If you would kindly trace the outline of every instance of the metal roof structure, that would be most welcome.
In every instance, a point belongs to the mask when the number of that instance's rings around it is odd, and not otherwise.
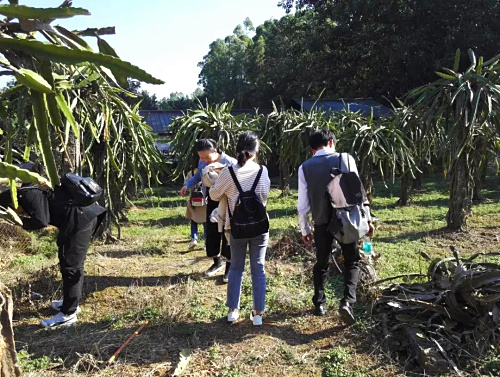
[[[144,117],[147,124],[152,128],[152,132],[158,134],[164,134],[168,133],[170,125],[175,117],[181,116],[184,114],[183,111],[173,110],[174,111],[151,110],[140,110],[139,113],[142,117]],[[243,114],[247,114],[253,117],[256,113],[261,114],[269,114],[272,110],[264,109],[236,109],[231,111],[231,115],[235,116]]]
[[[147,110],[140,110],[139,113],[142,117],[144,117],[147,124],[153,129],[153,133],[162,134],[167,133],[170,125],[175,117],[182,116],[184,112],[180,111],[169,111]]]
[[[347,99],[325,100],[318,100],[318,101],[306,99],[293,99],[296,108],[298,106],[307,111],[311,110],[314,104],[314,109],[320,109],[324,111],[336,111],[349,110],[352,112],[359,112],[364,116],[370,116],[373,108],[373,117],[376,118],[390,116],[392,113],[391,109],[372,99]]]

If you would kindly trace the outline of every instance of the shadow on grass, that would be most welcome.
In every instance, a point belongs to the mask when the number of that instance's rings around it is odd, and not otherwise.
[[[132,276],[128,277],[120,276],[92,275],[86,275],[83,284],[83,297],[90,295],[88,294],[99,292],[112,287],[129,287],[133,286],[142,287],[171,286],[186,282],[188,279],[196,281],[207,280],[217,281],[219,276],[208,277],[201,273],[196,272],[187,274],[181,273],[175,275],[155,276],[146,277],[140,276]],[[15,315],[28,316],[38,314],[46,310],[45,301],[31,301],[30,296],[33,291],[47,299],[60,299],[61,295],[62,283],[54,268],[48,273],[33,276],[29,283],[23,282],[11,288],[16,303],[15,310]],[[191,264],[194,264],[202,260],[208,260],[204,257],[195,257]]]
[[[232,325],[228,324],[225,317],[211,322],[191,321],[187,319],[178,321],[174,318],[167,317],[151,319],[152,324],[144,329],[123,351],[116,360],[121,364],[140,367],[158,363],[170,365],[166,373],[171,373],[179,359],[179,350],[184,349],[208,350],[216,344],[223,347],[230,344],[238,344],[261,335],[282,340],[290,346],[309,344],[321,339],[329,338],[346,330],[345,326],[333,326],[310,333],[303,333],[294,329],[287,319],[308,316],[307,312],[299,311],[294,313],[268,315],[262,327],[255,327],[248,319],[241,319]],[[15,333],[18,350],[26,348],[31,355],[31,360],[44,357],[64,359],[64,366],[57,369],[62,372],[73,368],[81,372],[93,372],[108,367],[106,362],[126,339],[140,326],[141,322],[133,322],[115,329],[111,320],[104,320],[96,323],[79,323],[66,329],[45,330],[36,325],[15,325]]]
[[[158,249],[153,247],[153,248],[139,250],[135,249],[131,250],[118,250],[106,252],[98,252],[99,256],[107,258],[112,258],[121,259],[133,257],[139,257],[162,256],[166,256],[170,255],[168,251],[163,250],[159,248]]]
[[[187,199],[165,200],[142,199],[134,201],[134,205],[139,208],[167,208],[182,207],[186,207]]]
[[[129,225],[136,225],[148,227],[166,227],[171,226],[184,225],[189,226],[189,221],[186,217],[181,215],[175,216],[156,219],[140,220],[129,221]]]
[[[439,198],[435,199],[428,199],[424,200],[420,199],[414,201],[411,205],[412,206],[425,207],[432,207],[430,206],[439,207],[448,207],[449,203],[449,199],[447,198]]]
[[[268,214],[270,219],[285,218],[289,218],[290,216],[294,216],[298,213],[297,212],[296,208],[292,207],[290,208],[281,209],[273,210],[268,210]]]
[[[427,231],[422,231],[401,233],[397,235],[393,235],[385,237],[377,236],[377,242],[381,242],[394,243],[398,241],[414,241],[419,240],[425,237],[432,236],[441,236],[456,233],[456,232],[443,227],[438,229]],[[401,225],[400,221],[396,223]]]

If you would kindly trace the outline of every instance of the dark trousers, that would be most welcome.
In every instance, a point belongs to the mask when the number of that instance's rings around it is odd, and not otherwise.
[[[207,211],[207,216],[205,228],[205,235],[206,239],[205,241],[207,256],[210,257],[215,257],[220,254],[226,258],[230,260],[230,248],[227,242],[226,238],[223,233],[219,233],[218,228],[218,223],[212,223],[209,218],[213,210],[218,207],[219,202],[211,200],[208,196]]]
[[[75,312],[82,295],[82,288],[84,276],[84,263],[86,259],[87,251],[97,222],[96,218],[80,229],[76,230],[70,237],[60,237],[58,254],[63,282],[63,304],[60,311],[65,314],[71,314]]]
[[[314,281],[314,288],[313,305],[318,306],[326,302],[325,289],[325,284],[327,277],[330,256],[333,246],[334,237],[327,229],[327,224],[322,224],[314,226],[314,237],[316,249],[316,262],[313,269]],[[343,252],[345,269],[344,274],[344,294],[343,301],[352,304],[356,302],[356,290],[359,278],[360,262],[359,247],[356,243],[346,244],[339,243]]]

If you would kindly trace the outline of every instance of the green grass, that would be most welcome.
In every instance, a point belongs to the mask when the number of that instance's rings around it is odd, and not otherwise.
[[[186,198],[178,197],[178,188],[162,187],[144,191],[127,213],[128,221],[122,227],[122,241],[115,245],[93,244],[86,265],[87,285],[81,318],[83,334],[75,333],[71,344],[61,348],[59,339],[52,333],[33,332],[29,326],[37,324],[46,313],[47,302],[31,303],[25,300],[16,302],[16,336],[27,348],[22,355],[23,370],[50,370],[62,357],[66,368],[75,366],[75,348],[81,354],[89,354],[89,359],[103,361],[145,320],[150,320],[152,329],[143,333],[128,346],[121,365],[132,368],[125,376],[146,375],[159,365],[177,362],[179,349],[194,349],[187,374],[195,375],[198,370],[208,370],[207,375],[237,376],[252,375],[320,375],[332,377],[389,376],[405,376],[404,366],[394,360],[389,364],[364,342],[375,325],[361,305],[354,306],[358,323],[345,333],[332,333],[331,329],[340,323],[335,310],[343,291],[342,277],[331,277],[326,287],[328,314],[327,321],[310,315],[313,294],[312,271],[315,253],[301,245],[296,213],[297,191],[293,191],[291,197],[281,198],[279,189],[273,187],[268,203],[271,226],[271,236],[267,260],[266,325],[260,330],[254,330],[248,320],[252,305],[251,276],[247,262],[242,284],[241,311],[242,324],[228,327],[226,323],[225,288],[217,280],[203,277],[202,273],[210,265],[201,243],[195,251],[186,251],[190,233],[189,221],[185,217]],[[397,207],[398,185],[377,184],[372,208],[379,221],[373,242],[375,251],[381,255],[376,266],[380,278],[414,272],[426,272],[429,262],[418,255],[422,251],[434,258],[450,256],[449,245],[457,245],[462,256],[479,251],[500,251],[498,236],[500,227],[500,177],[489,176],[484,192],[485,200],[473,206],[473,215],[469,220],[470,234],[456,235],[444,231],[448,197],[445,183],[438,176],[425,181],[423,190],[414,194],[412,204],[407,207]],[[0,280],[24,289],[30,278],[42,289],[47,286],[54,291],[58,286],[56,232],[41,232],[34,236],[33,251],[12,256],[9,268],[0,271]],[[493,356],[477,365],[493,376],[498,369],[498,357]],[[293,240],[291,247],[283,252],[275,251],[279,240]],[[122,371],[107,366],[106,375],[122,375]],[[41,291],[49,299],[53,291]],[[164,369],[162,375],[168,375],[171,369]],[[60,367],[55,373],[69,371]],[[381,364],[394,369],[380,369]]]
[[[428,263],[418,254],[422,251],[436,257],[449,256],[448,246],[453,242],[439,236],[441,231],[445,236],[446,214],[448,207],[448,196],[446,183],[438,176],[425,180],[423,190],[414,194],[412,204],[406,207],[396,206],[399,188],[398,184],[384,186],[380,181],[376,183],[376,196],[372,204],[372,211],[380,219],[374,240],[374,250],[382,256],[377,263],[377,271],[380,278],[412,272],[426,273]],[[124,236],[145,238],[150,243],[158,242],[166,237],[189,238],[188,220],[184,218],[185,212],[185,198],[178,197],[178,189],[160,188],[151,196],[151,191],[145,191],[145,196],[134,202],[137,208],[129,212],[130,224],[124,230]],[[277,312],[285,306],[291,309],[300,309],[309,306],[310,281],[302,275],[285,278],[281,277],[278,270],[277,276],[268,278],[268,304],[270,312]],[[294,189],[291,196],[282,198],[279,189],[273,188],[270,193],[267,207],[270,217],[271,245],[284,236],[299,232],[296,210],[297,193]],[[473,216],[468,220],[471,229],[495,226],[500,226],[500,194],[496,187],[500,187],[500,178],[496,176],[489,176],[483,194],[486,200],[473,206]],[[242,306],[246,307],[251,301],[250,277],[246,276],[243,281]],[[337,283],[333,281],[329,287],[329,296],[335,298],[341,295],[341,282]],[[488,248],[486,244],[482,246],[484,251],[499,251],[500,247],[497,243]],[[298,254],[291,261],[297,262],[304,261],[307,256]],[[195,314],[200,318],[210,318],[202,312]],[[469,248],[461,251],[469,255],[473,250]]]

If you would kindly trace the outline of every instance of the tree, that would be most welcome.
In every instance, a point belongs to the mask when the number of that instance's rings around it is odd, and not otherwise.
[[[273,103],[273,112],[267,116],[260,119],[261,125],[262,140],[266,143],[271,151],[271,158],[278,163],[280,174],[280,187],[282,191],[282,196],[287,196],[291,194],[290,185],[290,178],[297,171],[299,167],[306,159],[310,157],[310,148],[308,142],[309,136],[315,131],[319,129],[331,129],[335,130],[335,123],[321,111],[316,110],[306,111],[300,111],[292,109],[286,110],[279,110]]]
[[[500,2],[493,0],[449,0],[438,3],[433,0],[314,0],[285,1],[279,3],[290,11],[295,4],[297,11],[278,20],[269,20],[256,27],[256,32],[248,48],[242,49],[243,57],[230,51],[229,44],[222,40],[215,42],[201,64],[200,84],[205,87],[210,101],[225,101],[236,99],[235,105],[240,106],[238,93],[243,93],[243,102],[245,106],[269,107],[271,102],[288,104],[292,98],[308,97],[313,98],[323,91],[326,98],[372,97],[380,100],[389,99],[392,103],[413,88],[432,81],[435,69],[452,64],[453,53],[458,48],[465,50],[472,47],[481,56],[493,56],[498,50]],[[247,69],[242,86],[240,76],[231,73],[230,62],[245,61]],[[243,27],[234,31],[241,36]]]
[[[140,97],[142,102],[141,102],[140,106],[141,110],[160,110],[160,102],[162,101],[158,101],[156,94],[151,94],[147,91],[146,90],[142,90],[139,94]]]
[[[16,103],[17,115],[5,117],[0,128],[6,131],[0,145],[4,157],[0,164],[0,177],[8,177],[14,200],[16,196],[16,179],[54,187],[59,184],[59,176],[67,163],[69,170],[93,175],[105,190],[104,204],[108,209],[108,220],[117,219],[126,199],[137,185],[148,182],[159,168],[161,157],[155,147],[149,129],[137,112],[137,108],[130,108],[122,96],[134,96],[128,89],[128,78],[156,84],[163,83],[141,69],[118,58],[115,52],[95,29],[92,33],[98,40],[99,52],[95,52],[82,37],[59,26],[54,27],[49,24],[55,19],[90,14],[85,9],[69,7],[70,2],[64,2],[60,8],[36,8],[14,5],[0,5],[0,13],[9,19],[4,23],[0,40],[0,51],[6,59],[0,61],[4,75],[13,75],[17,82],[15,86],[1,93],[3,112],[8,114],[9,104]],[[48,180],[13,165],[16,150],[25,150],[20,155],[21,160],[28,160],[33,152],[41,157]],[[19,145],[13,145],[14,136],[25,134]],[[49,42],[43,42],[34,38],[35,32]],[[16,18],[23,22],[12,22]]]
[[[412,124],[413,129],[433,138],[435,143],[442,140],[437,136],[443,135],[444,139],[439,146],[444,152],[446,160],[445,168],[449,173],[450,195],[449,210],[447,216],[447,225],[449,229],[462,231],[466,229],[467,219],[470,215],[474,188],[474,178],[480,169],[486,155],[497,152],[500,148],[500,91],[499,86],[500,54],[484,63],[482,57],[477,58],[473,51],[469,49],[470,67],[460,72],[460,50],[456,51],[453,69],[443,68],[441,72],[435,72],[440,76],[439,80],[415,89],[409,93],[408,97],[414,110],[419,115]]]
[[[195,148],[197,141],[203,138],[211,138],[217,141],[217,144],[222,151],[234,156],[238,137],[241,132],[248,130],[256,130],[257,126],[248,118],[246,114],[235,116],[231,114],[233,103],[226,103],[211,105],[207,102],[205,106],[199,101],[197,109],[188,109],[185,115],[175,118],[171,125],[171,139],[169,142],[172,152],[171,158],[175,163],[175,168],[172,173],[174,179],[188,173],[195,166],[198,159]],[[266,147],[264,144],[261,152],[265,153]]]
[[[374,171],[378,171],[382,180],[390,175],[394,181],[397,173],[412,176],[416,167],[413,146],[410,139],[400,127],[397,119],[389,118],[374,119],[372,115],[365,117],[357,113],[347,112],[339,112],[337,114],[339,134],[338,151],[347,150],[353,155],[360,170],[360,176],[370,202],[375,194],[375,188],[373,182]]]
[[[163,98],[159,103],[159,109],[164,111],[175,110],[185,110],[196,107],[197,100],[194,94],[192,97],[185,95],[181,92],[174,92],[170,94],[169,98]],[[199,96],[202,97],[202,94]]]
[[[209,102],[227,102],[234,101],[237,108],[243,108],[249,104],[247,100],[248,86],[249,88],[247,73],[249,68],[248,51],[252,48],[253,42],[244,31],[242,26],[238,25],[234,30],[232,35],[228,36],[223,40],[219,39],[210,44],[210,48],[208,53],[198,65],[201,69],[198,84],[202,86]],[[250,30],[251,20],[245,20],[245,26],[248,31]]]

